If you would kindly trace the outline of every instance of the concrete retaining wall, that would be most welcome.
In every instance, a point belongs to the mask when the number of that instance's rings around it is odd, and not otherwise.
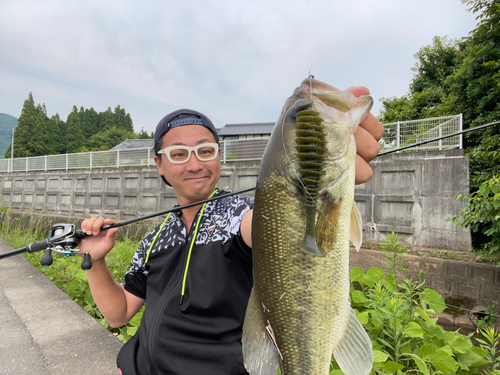
[[[457,227],[452,223],[446,223],[446,218],[455,215],[465,204],[452,199],[457,193],[468,193],[468,161],[460,150],[393,154],[378,158],[372,163],[374,177],[367,183],[356,187],[356,200],[363,217],[364,240],[382,240],[386,233],[394,231],[403,236],[405,242],[412,245],[466,251],[470,250],[470,232],[466,229]],[[79,216],[102,215],[121,219],[125,219],[152,213],[172,207],[176,202],[173,189],[163,184],[155,167],[34,172],[0,174],[0,205],[16,210],[29,210],[51,214]],[[256,185],[260,162],[224,164],[218,186],[236,191]]]
[[[500,301],[500,268],[492,264],[483,264],[457,260],[429,257],[423,258],[417,255],[405,254],[404,256],[408,260],[401,262],[410,273],[400,273],[399,276],[419,280],[419,272],[424,271],[425,287],[436,291],[443,296],[447,304],[452,307],[453,314],[441,313],[440,318],[445,325],[459,327],[467,327],[474,330],[475,328],[473,320],[478,318],[470,311],[484,312],[487,308]],[[359,253],[352,249],[350,255],[350,269],[360,266],[366,271],[373,267],[379,267],[387,271],[388,267],[382,264],[380,260],[386,260],[383,256],[381,251],[375,250],[362,249]],[[500,328],[500,319],[497,319],[496,325]]]
[[[451,222],[446,222],[447,218],[454,216],[465,206],[464,202],[453,200],[454,196],[460,193],[468,195],[469,168],[468,159],[463,156],[463,150],[446,150],[448,151],[414,152],[394,154],[377,158],[371,163],[374,173],[373,178],[367,183],[356,187],[356,200],[363,217],[364,240],[382,241],[386,234],[393,231],[402,236],[405,243],[416,246],[449,249],[460,251],[469,251],[471,246],[470,231],[465,228],[457,227]]]

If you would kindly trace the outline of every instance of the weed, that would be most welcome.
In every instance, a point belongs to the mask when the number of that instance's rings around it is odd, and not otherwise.
[[[418,282],[403,277],[407,271],[402,263],[406,260],[403,255],[407,250],[400,242],[401,238],[393,234],[387,236],[389,242],[382,246],[385,260],[381,261],[390,269],[386,274],[378,267],[369,269],[366,273],[359,266],[350,272],[351,284],[350,297],[351,303],[372,341],[374,352],[374,363],[372,375],[393,374],[463,374],[479,374],[478,367],[489,364],[488,352],[485,348],[472,346],[471,335],[466,336],[456,332],[446,332],[437,323],[437,319],[430,316],[441,313],[446,307],[444,300],[436,291],[425,288],[425,273],[419,272]],[[356,290],[353,285],[355,281],[361,289]],[[333,368],[338,368],[333,360]]]
[[[500,374],[500,332],[498,332],[493,328],[487,328],[485,329],[478,329],[478,333],[480,333],[483,338],[475,338],[480,343],[480,347],[487,353],[485,357],[490,363],[487,367],[491,372],[484,373],[493,375]]]
[[[40,266],[40,260],[44,252],[36,252],[23,255],[50,280],[99,322],[119,338],[122,342],[126,342],[138,329],[143,312],[142,308],[126,326],[119,328],[111,328],[100,312],[95,303],[89,288],[85,272],[81,268],[81,257],[61,257],[55,254],[53,264],[49,267]],[[46,237],[51,227],[46,219],[35,215],[29,215],[13,218],[7,213],[8,217],[4,216],[0,224],[0,236],[15,248],[20,248]],[[131,260],[139,244],[137,241],[126,238],[121,241],[117,241],[114,248],[105,259],[115,280],[119,282],[128,268]],[[27,220],[30,226],[27,230],[24,225]]]

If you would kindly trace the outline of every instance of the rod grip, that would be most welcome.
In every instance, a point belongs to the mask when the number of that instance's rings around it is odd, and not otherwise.
[[[26,246],[28,254],[29,253],[30,253],[47,249],[49,246],[48,240],[44,240],[36,242],[30,244]]]

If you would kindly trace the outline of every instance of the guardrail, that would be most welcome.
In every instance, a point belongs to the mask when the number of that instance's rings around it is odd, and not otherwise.
[[[90,152],[8,159],[0,159],[0,173],[58,170],[108,168],[154,166],[154,151],[150,148],[138,148],[134,149]],[[461,131],[463,127],[462,114],[459,115],[384,124],[385,132],[384,136],[379,142],[381,150],[390,150],[418,142]],[[220,141],[221,155],[221,162],[226,163],[261,160],[269,139],[236,139]],[[455,148],[462,148],[462,134],[449,138],[413,148],[413,151],[450,149]]]
[[[154,152],[150,147],[133,149],[90,152],[41,156],[9,159],[0,159],[0,173],[58,170],[83,169],[110,168],[150,166],[154,166]],[[236,140],[225,140],[220,142],[221,154],[221,159],[222,163],[230,163],[240,161],[246,161],[261,160],[264,151],[269,139],[238,139]]]
[[[463,130],[463,121],[462,114],[458,115],[425,119],[421,120],[405,121],[384,124],[385,132],[384,136],[379,142],[381,150],[386,151],[392,150],[404,146],[458,132]],[[462,134],[457,136],[415,147],[410,151],[419,151],[438,150],[458,148],[462,148],[463,144]]]

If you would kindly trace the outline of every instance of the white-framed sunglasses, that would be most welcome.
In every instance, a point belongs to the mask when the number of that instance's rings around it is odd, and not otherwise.
[[[200,161],[209,161],[215,159],[218,155],[219,149],[219,145],[216,143],[205,143],[197,146],[192,147],[180,145],[176,145],[165,148],[158,151],[158,154],[165,154],[170,162],[175,164],[179,164],[186,163],[189,161],[192,151]]]

